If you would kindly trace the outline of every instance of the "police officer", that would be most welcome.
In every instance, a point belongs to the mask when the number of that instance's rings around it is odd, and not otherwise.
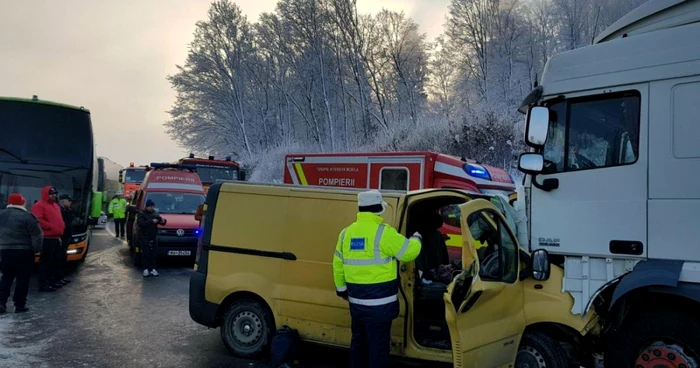
[[[122,196],[122,192],[117,192],[114,197],[110,202],[108,208],[108,213],[113,216],[115,225],[115,237],[119,238],[124,239],[126,235],[125,232],[126,212],[127,206],[127,202]]]
[[[408,239],[383,222],[381,215],[386,209],[387,205],[378,189],[358,194],[359,211],[356,221],[343,230],[340,234],[333,259],[334,280],[337,294],[349,301],[352,321],[351,360],[351,367],[387,367],[390,353],[390,335],[392,322],[399,314],[397,267],[397,259],[403,262],[413,261],[420,252],[422,239],[420,234],[416,233]]]

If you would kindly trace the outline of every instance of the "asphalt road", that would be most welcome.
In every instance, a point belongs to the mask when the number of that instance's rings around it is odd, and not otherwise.
[[[70,276],[74,282],[53,293],[38,293],[37,274],[33,275],[28,305],[32,309],[26,314],[9,313],[0,317],[0,367],[225,367],[269,367],[265,362],[236,359],[228,353],[221,341],[218,329],[208,329],[191,321],[188,310],[188,293],[191,264],[167,264],[158,267],[160,277],[143,279],[141,271],[131,266],[127,245],[102,229],[96,229],[85,263],[72,263]],[[306,345],[301,361],[303,367],[344,367],[348,359],[347,351]],[[395,362],[395,366],[420,366],[420,363]],[[14,310],[10,301],[7,309]]]

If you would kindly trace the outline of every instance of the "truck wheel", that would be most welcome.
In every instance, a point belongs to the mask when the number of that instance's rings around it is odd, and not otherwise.
[[[248,299],[241,299],[233,302],[228,308],[224,315],[221,327],[221,336],[224,343],[228,350],[233,354],[239,357],[248,358],[258,357],[267,351],[273,335],[274,321],[272,316],[266,307],[256,301]]]
[[[656,311],[652,312],[646,312],[631,316],[624,322],[620,330],[608,344],[604,356],[605,366],[625,368],[630,367],[638,368],[659,367],[683,367],[687,368],[696,367],[700,364],[700,323],[687,315],[666,311]]]
[[[525,334],[522,339],[516,358],[515,367],[518,368],[569,368],[568,358],[558,343],[554,339],[543,333],[537,331],[533,331]]]

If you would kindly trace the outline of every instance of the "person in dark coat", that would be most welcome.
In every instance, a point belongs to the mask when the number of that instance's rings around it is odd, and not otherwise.
[[[56,254],[61,244],[61,238],[64,232],[65,226],[58,203],[58,192],[55,187],[47,186],[42,189],[42,195],[41,200],[32,206],[31,211],[39,221],[42,230],[44,234],[39,267],[40,278],[39,283],[39,291],[46,292],[52,292],[64,285],[55,283],[53,279],[56,273]]]
[[[35,253],[41,250],[43,238],[43,233],[37,218],[25,209],[26,200],[20,194],[14,193],[9,196],[7,208],[0,211],[0,253],[2,277],[0,279],[0,314],[7,312],[6,305],[13,281],[17,279],[13,296],[13,300],[15,307],[15,313],[21,313],[29,310],[26,304],[31,274],[33,267]]]
[[[73,211],[71,207],[73,200],[71,196],[67,194],[59,195],[59,202],[62,216],[65,228],[61,238],[61,245],[56,253],[57,258],[56,259],[57,267],[54,282],[64,285],[72,281],[66,278],[63,272],[67,259],[67,253],[68,247],[71,243],[73,232],[72,224],[74,217]]]
[[[158,225],[165,225],[166,221],[161,217],[155,209],[155,204],[150,198],[146,202],[144,210],[140,211],[137,218],[137,225],[139,229],[138,236],[138,240],[142,255],[143,268],[143,276],[148,277],[149,275],[158,276],[158,274],[154,267],[156,262],[156,254],[157,250],[156,239],[158,231]]]

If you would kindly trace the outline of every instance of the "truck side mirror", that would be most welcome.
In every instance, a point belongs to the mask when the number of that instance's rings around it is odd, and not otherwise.
[[[541,154],[535,153],[524,153],[520,155],[518,163],[518,169],[522,172],[526,174],[534,175],[539,173],[543,171],[544,165],[544,158]]]
[[[538,148],[544,146],[548,133],[550,117],[550,111],[547,107],[537,106],[533,106],[528,110],[525,138],[526,144],[531,147]]]
[[[531,258],[532,266],[531,264],[533,280],[541,281],[545,281],[549,279],[550,275],[550,264],[547,251],[543,249],[539,249],[532,253]]]
[[[125,170],[121,169],[119,171],[118,181],[119,183],[123,183],[123,171]]]

